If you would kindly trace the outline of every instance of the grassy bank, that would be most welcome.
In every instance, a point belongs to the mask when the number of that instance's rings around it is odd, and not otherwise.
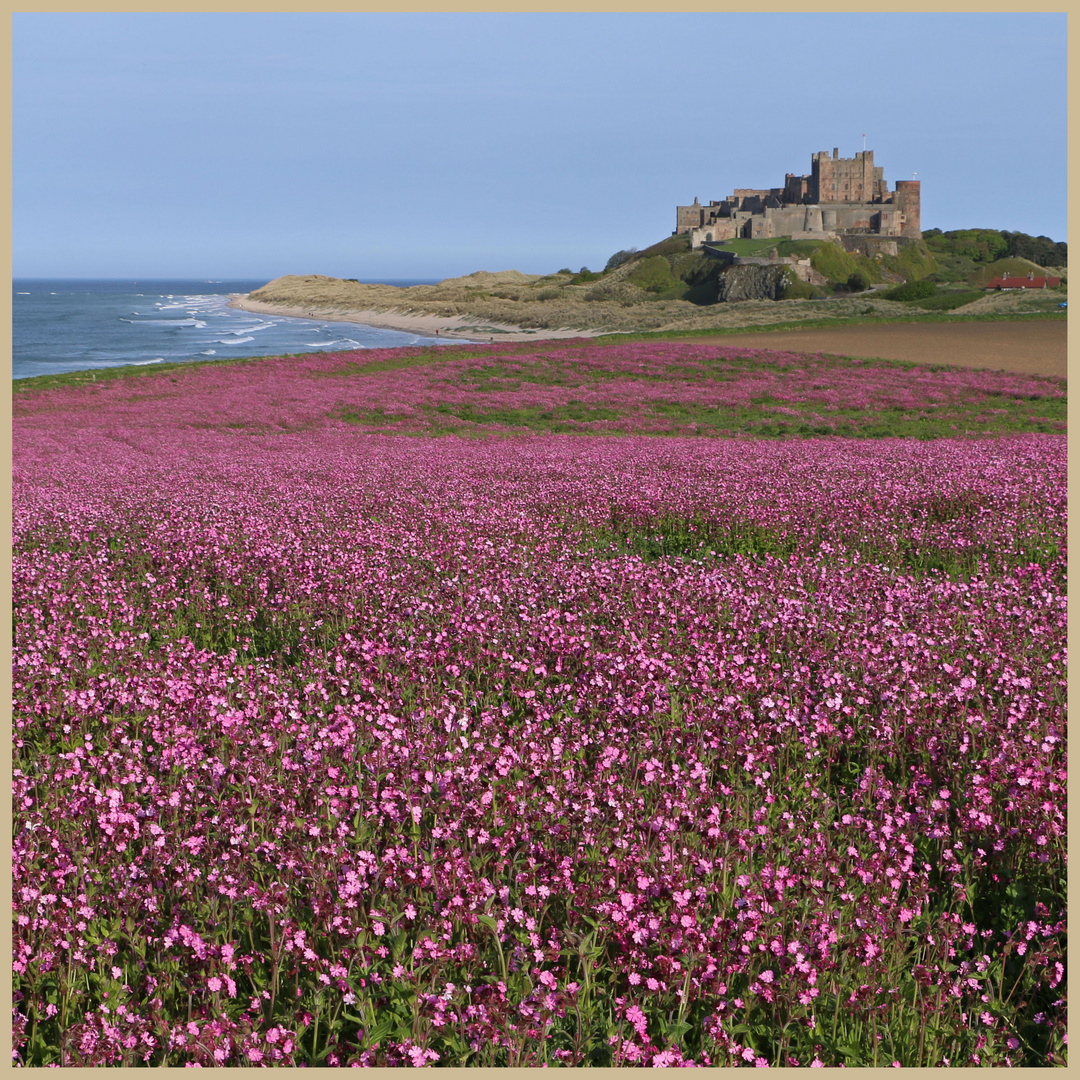
[[[709,327],[681,330],[647,331],[601,335],[592,340],[598,343],[640,340],[673,340],[689,338],[718,337],[755,333],[766,335],[770,333],[797,330],[831,329],[849,326],[921,324],[991,323],[995,322],[1066,321],[1065,311],[1013,312],[997,312],[967,315],[960,314],[914,313],[909,310],[899,314],[881,315],[870,313],[860,315],[818,318],[792,319],[767,324]]]

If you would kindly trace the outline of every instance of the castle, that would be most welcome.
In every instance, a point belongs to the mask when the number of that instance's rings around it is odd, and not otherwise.
[[[902,243],[920,239],[920,181],[897,181],[893,192],[889,192],[881,167],[874,167],[872,151],[863,151],[850,158],[841,158],[835,147],[831,157],[824,151],[813,154],[810,175],[786,174],[784,187],[768,189],[737,189],[726,199],[702,205],[697,198],[691,206],[678,206],[675,234],[689,233],[693,249],[706,242],[738,238],[765,238],[789,236],[795,239],[838,239],[847,247],[870,247],[893,255]]]

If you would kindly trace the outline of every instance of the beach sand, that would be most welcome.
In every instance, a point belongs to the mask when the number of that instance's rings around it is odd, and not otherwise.
[[[600,330],[554,329],[527,329],[503,323],[488,322],[475,317],[408,314],[392,310],[352,310],[320,309],[316,311],[301,308],[250,300],[245,294],[231,295],[228,306],[258,314],[276,315],[292,318],[309,318],[318,320],[357,323],[378,328],[404,331],[426,336],[477,341],[493,341],[514,342],[593,337],[605,332]]]

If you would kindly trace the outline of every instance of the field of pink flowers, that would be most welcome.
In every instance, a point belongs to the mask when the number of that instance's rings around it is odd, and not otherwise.
[[[165,422],[253,435],[341,422],[394,433],[475,435],[490,430],[776,438],[830,435],[940,437],[1003,431],[1065,433],[1065,380],[1055,377],[927,366],[896,361],[855,360],[696,342],[651,341],[599,346],[574,340],[557,343],[371,351],[204,365],[176,364],[171,372],[121,380],[35,393],[31,414],[59,407],[77,422],[103,408],[127,428],[154,428]]]
[[[478,367],[416,364],[383,353],[362,391],[348,373],[359,357],[267,361],[38,393],[17,399],[14,441],[14,1056],[19,1065],[1045,1065],[1065,1062],[1066,519],[1065,437],[1035,433],[948,439],[715,439],[555,433],[425,438],[374,432],[340,417],[342,404],[395,411],[446,402]],[[882,370],[822,363],[813,394],[885,406]],[[922,372],[923,395],[1036,394],[1017,375]],[[763,356],[730,381],[759,380],[785,361]],[[667,346],[664,363],[698,363],[700,346]]]

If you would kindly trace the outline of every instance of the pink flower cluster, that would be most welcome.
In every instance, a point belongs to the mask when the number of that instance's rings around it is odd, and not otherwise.
[[[139,391],[54,392],[21,407],[14,434],[14,931],[16,1060],[36,1064],[510,1064],[765,1065],[1043,1063],[1061,1051],[1065,1021],[1065,443],[1059,436],[928,442],[704,443],[690,439],[536,437],[420,440],[367,434],[324,420],[338,379],[292,381],[285,361],[268,364],[262,394],[232,396],[226,372],[191,373],[173,398],[160,378]],[[692,515],[789,538],[789,555],[644,559],[609,540],[612,521],[643,532]],[[923,548],[978,551],[970,576],[916,575],[906,559]],[[258,411],[287,420],[279,434],[236,434]],[[336,357],[303,360],[330,374]]]

